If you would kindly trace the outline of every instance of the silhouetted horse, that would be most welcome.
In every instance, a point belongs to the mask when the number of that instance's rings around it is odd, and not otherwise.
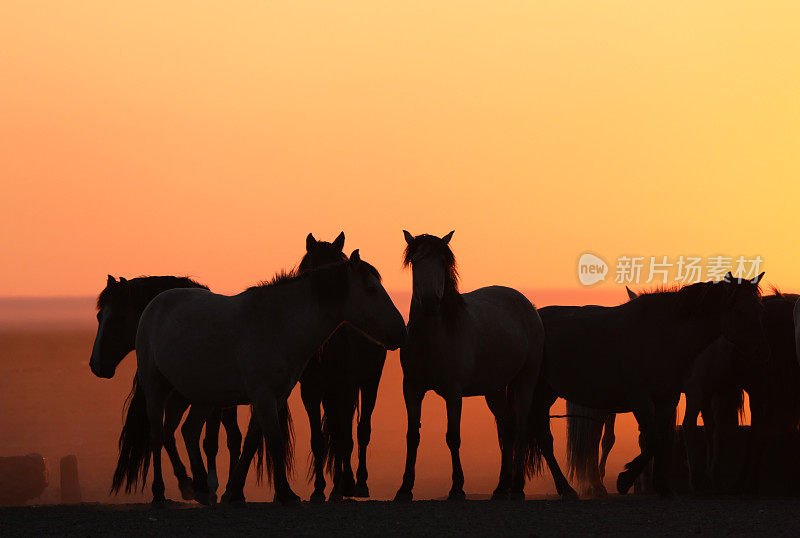
[[[797,432],[800,421],[800,367],[798,363],[796,330],[798,294],[781,293],[777,288],[772,288],[773,293],[762,298],[765,310],[764,323],[770,352],[766,360],[748,369],[743,369],[744,387],[748,394],[751,414],[751,437],[743,472],[739,486],[742,491],[752,494],[758,492],[758,479],[765,446],[769,439],[791,433]],[[741,356],[739,362],[748,364]]]
[[[691,375],[685,382],[682,390],[686,395],[686,410],[683,421],[684,435],[688,437],[696,435],[698,415],[703,412],[707,462],[703,467],[710,471],[710,476],[700,472],[698,466],[698,455],[692,450],[697,444],[687,440],[686,446],[692,484],[695,491],[704,491],[712,486],[719,487],[721,439],[736,430],[743,405],[741,377],[729,352],[734,348],[726,339],[720,338],[703,351],[695,360]],[[615,439],[614,433],[615,413],[585,407],[567,401],[567,458],[570,477],[585,485],[586,494],[591,497],[601,497],[607,494],[603,481],[607,459]],[[629,299],[634,300],[638,295],[626,287]],[[541,313],[546,325],[548,316],[546,311]],[[602,448],[598,462],[598,446]],[[642,438],[640,434],[639,439],[641,448]]]
[[[649,293],[615,307],[549,307],[540,311],[546,330],[544,365],[539,391],[542,396],[536,403],[546,412],[558,396],[583,406],[617,412],[634,412],[642,434],[642,451],[617,478],[617,490],[625,494],[651,457],[655,457],[654,488],[661,494],[669,494],[670,443],[676,406],[685,381],[691,376],[696,357],[721,335],[750,356],[767,354],[762,320],[764,312],[757,287],[763,273],[752,281],[735,280],[729,272],[724,282],[697,283],[683,288]]]
[[[418,446],[422,401],[427,391],[432,390],[444,398],[447,411],[446,443],[451,453],[453,473],[449,499],[462,499],[466,496],[463,489],[464,477],[459,456],[462,397],[483,395],[496,419],[501,449],[501,473],[493,498],[523,498],[526,473],[533,470],[534,461],[530,453],[529,412],[542,361],[543,328],[535,308],[524,295],[510,288],[493,286],[462,294],[458,291],[455,257],[449,246],[453,231],[441,238],[425,234],[414,237],[404,230],[406,243],[404,264],[412,267],[413,288],[407,342],[400,351],[403,371],[403,393],[408,417],[407,454],[403,483],[394,498],[399,501],[411,501],[415,476],[415,465]],[[562,475],[556,482],[560,495],[569,495],[574,493]]]
[[[392,350],[398,348],[406,335],[402,317],[381,285],[379,274],[354,251],[349,260],[328,265],[302,274],[280,274],[270,282],[249,289],[235,296],[215,295],[206,290],[180,289],[166,291],[151,301],[142,315],[136,339],[138,370],[124,427],[118,469],[123,469],[129,484],[145,481],[151,455],[154,463],[153,502],[158,505],[165,501],[160,457],[163,438],[161,421],[167,396],[175,390],[195,405],[211,408],[252,403],[256,417],[266,435],[268,461],[272,462],[276,499],[283,503],[300,501],[286,479],[287,466],[290,462],[284,417],[287,397],[313,355],[342,323],[349,323]],[[193,474],[204,473],[201,460],[198,470],[192,461]]]
[[[345,496],[368,497],[366,455],[371,433],[371,417],[375,405],[379,383],[386,356],[386,349],[370,340],[351,327],[343,326],[317,351],[300,378],[301,397],[308,415],[311,432],[312,459],[310,473],[314,479],[315,489],[311,496],[311,502],[325,501],[325,483],[324,473],[326,464],[334,479],[334,486],[330,496],[333,501]],[[311,233],[306,238],[306,252],[298,267],[299,274],[330,263],[346,260],[343,250],[345,236],[343,232],[331,243],[316,240]],[[252,459],[262,436],[257,422],[253,421],[248,429],[241,460],[241,477],[234,482],[243,486]],[[359,450],[358,482],[354,483],[350,460],[353,448],[352,431],[353,416],[360,401],[361,405],[357,431]],[[240,502],[244,500],[243,491],[229,488],[223,496],[224,502]],[[319,416],[321,403],[325,413],[324,419]]]
[[[169,276],[140,277],[129,280],[121,277],[119,281],[109,274],[106,286],[98,296],[97,305],[98,329],[91,354],[90,367],[95,375],[102,378],[112,378],[119,363],[134,349],[136,332],[141,314],[152,299],[163,291],[176,288],[208,288],[188,278]],[[174,397],[167,400],[164,421],[165,436],[164,446],[172,464],[184,500],[195,499],[205,503],[209,502],[209,487],[214,495],[217,483],[216,462],[220,421],[225,425],[232,470],[238,458],[241,447],[242,437],[238,426],[236,408],[216,409],[207,423],[196,413],[190,412],[185,422],[184,433],[187,451],[197,450],[198,443],[194,438],[193,430],[197,430],[197,440],[204,423],[206,423],[206,436],[204,448],[209,466],[209,483],[192,485],[192,480],[187,474],[176,447],[174,433],[189,405],[179,397]]]
[[[323,465],[326,461],[335,483],[330,498],[335,501],[345,496],[368,497],[366,454],[371,434],[371,417],[376,401],[378,388],[386,356],[386,349],[366,338],[353,328],[344,326],[328,340],[316,359],[309,362],[300,379],[301,395],[312,428],[312,465],[315,487],[310,500],[317,502],[325,500],[325,483]],[[306,253],[297,268],[301,274],[325,264],[346,259],[343,251],[345,236],[343,231],[332,243],[317,240],[309,233],[306,242]],[[353,417],[360,401],[361,406],[357,431],[359,451],[358,482],[355,483],[351,466],[351,456],[353,448]],[[324,420],[320,421],[320,402],[325,410]]]

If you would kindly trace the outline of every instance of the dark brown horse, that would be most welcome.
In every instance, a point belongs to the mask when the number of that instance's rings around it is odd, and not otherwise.
[[[634,412],[642,434],[642,451],[617,478],[617,490],[625,494],[651,458],[655,457],[654,488],[663,496],[669,493],[670,440],[674,426],[675,409],[685,381],[691,376],[696,357],[715,340],[724,337],[749,356],[764,356],[768,353],[762,321],[765,314],[757,285],[763,274],[752,281],[736,279],[728,272],[725,281],[699,283],[681,288],[645,294],[617,307],[549,307],[539,310],[546,329],[545,362],[535,405],[539,406],[538,414],[545,414],[558,396],[583,406],[615,412]]]
[[[176,288],[188,288],[209,289],[205,286],[185,277],[163,276],[138,277],[129,280],[122,277],[118,281],[109,274],[106,285],[98,296],[97,305],[98,328],[90,360],[91,371],[98,377],[111,379],[114,375],[118,364],[134,349],[136,332],[141,314],[149,302],[161,292]],[[209,468],[208,480],[196,483],[189,477],[177,451],[174,434],[188,406],[187,402],[177,395],[167,401],[164,419],[164,447],[170,460],[184,500],[195,499],[204,504],[212,502],[218,483],[216,468],[220,423],[225,425],[231,470],[235,467],[241,448],[242,436],[238,426],[236,408],[214,409],[207,420],[196,412],[190,411],[182,430],[187,450],[198,458],[200,433],[205,423],[206,435],[203,446]]]

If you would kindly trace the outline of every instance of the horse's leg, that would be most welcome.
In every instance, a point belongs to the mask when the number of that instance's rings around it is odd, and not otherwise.
[[[219,448],[219,434],[221,422],[221,408],[217,407],[209,408],[206,419],[205,430],[205,436],[203,442],[203,450],[206,456],[207,474],[207,484],[209,495],[209,504],[216,504],[216,495],[219,485],[219,481],[216,464],[216,459]]]
[[[680,392],[673,397],[658,402],[655,407],[655,446],[651,451],[654,459],[653,484],[656,493],[663,497],[672,496],[672,490],[670,484],[672,458],[674,439],[675,417],[676,409],[680,394]]]
[[[501,466],[498,484],[492,495],[492,500],[502,500],[508,498],[511,485],[513,449],[514,437],[513,416],[505,389],[485,396],[486,402],[496,421],[498,432],[498,439],[501,451]]]
[[[554,455],[553,446],[553,438],[550,427],[550,408],[558,397],[540,381],[534,394],[530,414],[530,420],[533,430],[530,434],[536,438],[536,444],[538,452],[531,455],[534,460],[532,471],[536,471],[537,461],[540,457],[544,457],[553,478],[558,494],[565,500],[578,499],[578,495],[571,486],[561,470]]]
[[[413,386],[404,379],[403,388],[404,399],[407,413],[407,448],[406,461],[402,484],[395,496],[394,500],[408,502],[413,499],[413,489],[415,478],[415,467],[417,452],[420,440],[421,414],[421,407],[425,392]]]
[[[385,350],[381,349],[382,359],[377,361],[375,368],[371,371],[369,376],[360,383],[360,414],[357,429],[358,451],[358,467],[356,476],[357,480],[354,492],[355,497],[365,498],[370,496],[369,489],[367,483],[368,476],[367,465],[367,448],[370,442],[371,434],[371,418],[376,402],[379,385],[385,360]]]
[[[263,431],[254,414],[252,414],[250,419],[241,454],[236,464],[235,470],[230,474],[228,482],[226,486],[226,490],[221,499],[221,503],[243,503],[245,500],[243,490],[251,463],[256,452],[263,439]]]
[[[326,456],[326,444],[323,437],[320,410],[321,400],[319,392],[310,381],[301,380],[301,398],[309,420],[311,438],[310,440],[313,460],[314,490],[310,498],[311,502],[324,502],[326,482],[324,476],[324,468]]]
[[[182,433],[189,457],[193,478],[193,486],[195,494],[194,498],[198,503],[206,505],[211,504],[208,486],[208,477],[199,447],[202,429],[208,415],[212,408],[210,406],[199,404],[193,404],[181,428]]]
[[[722,475],[722,456],[724,444],[723,439],[731,441],[738,427],[738,404],[740,395],[738,390],[725,391],[713,397],[711,402],[714,426],[711,442],[710,474],[713,487],[719,493],[729,485],[723,484]]]
[[[275,500],[282,504],[298,503],[301,499],[292,490],[288,482],[286,474],[286,459],[288,455],[285,446],[286,440],[284,436],[279,409],[288,403],[284,400],[279,402],[269,390],[264,390],[253,400],[253,406],[258,420],[264,432],[268,451],[273,464],[273,480],[275,492]]]
[[[229,452],[230,461],[228,477],[229,482],[233,473],[239,460],[242,448],[242,435],[239,427],[237,414],[238,406],[224,408],[221,413],[221,420],[226,432],[226,442]]]
[[[652,448],[656,440],[652,439],[655,435],[655,414],[652,402],[644,399],[633,406],[633,413],[639,425],[641,434],[640,447],[640,454],[625,465],[625,469],[618,475],[617,482],[617,490],[621,495],[625,495],[652,457]]]
[[[690,473],[690,480],[693,490],[697,492],[705,491],[707,484],[705,473],[700,470],[698,463],[699,458],[695,449],[697,445],[697,419],[700,413],[700,397],[690,392],[687,392],[686,401],[686,407],[682,424],[683,433],[688,465]],[[710,426],[704,425],[704,430]]]
[[[599,448],[602,443],[604,425],[605,421],[599,418],[596,420],[590,420],[590,425],[587,429],[589,436],[589,444],[592,448],[586,456],[585,469],[585,481],[589,484],[586,488],[586,494],[590,497],[595,498],[607,496],[607,491],[603,483],[600,471],[600,465],[598,457],[599,452]]]
[[[171,462],[175,476],[176,476],[181,494],[183,500],[194,500],[194,491],[192,485],[192,480],[188,475],[178,452],[175,440],[175,432],[179,425],[184,413],[189,406],[188,402],[176,392],[172,391],[165,404],[164,429],[164,447]]]
[[[446,443],[451,453],[452,471],[452,485],[448,497],[449,500],[465,500],[465,493],[463,489],[464,481],[464,476],[459,454],[461,441],[460,434],[460,428],[462,405],[462,398],[459,394],[454,396],[450,396],[445,400],[447,415],[447,420]]]
[[[603,434],[601,442],[601,446],[602,450],[599,462],[599,473],[601,480],[605,477],[607,460],[615,442],[615,434],[614,430],[616,413],[609,413],[604,421]]]
[[[163,445],[164,429],[163,425],[166,400],[171,392],[171,388],[165,378],[158,373],[148,379],[148,390],[144,390],[150,433],[150,447],[152,452],[153,468],[153,474],[152,491],[153,495],[152,506],[157,507],[166,505],[165,488],[162,471],[161,453]]]

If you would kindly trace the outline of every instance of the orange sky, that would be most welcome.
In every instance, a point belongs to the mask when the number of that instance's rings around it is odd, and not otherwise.
[[[796,244],[800,190],[797,155],[800,144],[800,5],[796,2],[645,2],[577,0],[570,2],[327,2],[114,2],[85,0],[77,3],[4,1],[0,12],[0,295],[80,295],[97,293],[107,274],[192,274],[220,291],[233,292],[298,261],[308,231],[328,239],[345,229],[348,248],[357,248],[384,273],[387,289],[409,289],[411,276],[401,270],[402,230],[441,234],[456,228],[453,244],[467,289],[494,282],[524,288],[577,288],[575,262],[588,249],[611,260],[620,255],[762,255],[768,280],[797,290],[800,252]]]

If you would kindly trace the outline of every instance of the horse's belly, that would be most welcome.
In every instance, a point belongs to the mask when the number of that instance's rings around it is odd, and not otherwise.
[[[219,406],[248,404],[249,400],[237,368],[231,362],[216,358],[216,360],[193,360],[189,356],[182,359],[175,358],[171,360],[156,361],[159,370],[167,379],[176,391],[191,402],[198,403],[206,403]],[[191,368],[185,368],[183,364],[191,364]]]

